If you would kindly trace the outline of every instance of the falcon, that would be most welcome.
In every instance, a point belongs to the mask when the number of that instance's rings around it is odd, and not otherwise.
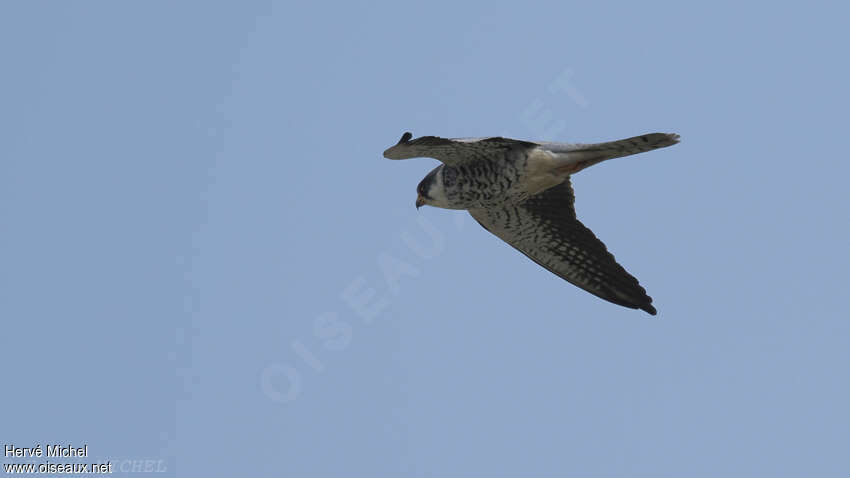
[[[570,179],[571,175],[603,161],[670,146],[680,142],[677,134],[653,133],[610,142],[592,144],[535,142],[498,137],[449,139],[432,136],[413,138],[411,132],[405,132],[398,143],[384,151],[384,157],[395,160],[423,157],[435,158],[443,163],[426,175],[417,187],[416,208],[426,205],[449,209],[465,209],[487,230],[521,252],[539,265],[569,282],[605,300],[621,306],[645,311],[652,315],[657,313],[651,298],[637,280],[624,269],[596,236],[577,219],[574,207],[574,194]]]

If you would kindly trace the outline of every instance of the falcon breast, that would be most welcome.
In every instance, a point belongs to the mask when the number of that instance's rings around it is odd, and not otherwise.
[[[428,174],[417,186],[416,206],[428,205],[450,209],[466,209],[487,230],[503,240],[549,271],[575,285],[609,302],[655,314],[652,299],[638,281],[621,266],[598,238],[576,218],[570,175],[605,160],[639,153],[673,145],[680,141],[677,134],[653,133],[611,142],[593,144],[533,142],[498,137],[450,139],[428,136],[413,139],[410,132],[404,134],[398,143],[385,151],[384,156],[389,159],[405,159],[417,157],[432,157],[443,163]]]

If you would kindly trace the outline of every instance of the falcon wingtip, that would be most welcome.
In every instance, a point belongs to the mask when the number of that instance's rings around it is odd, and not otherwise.
[[[388,159],[406,159],[410,156],[403,155],[404,148],[413,136],[411,132],[404,132],[399,141],[393,146],[387,149],[383,152],[383,156]]]

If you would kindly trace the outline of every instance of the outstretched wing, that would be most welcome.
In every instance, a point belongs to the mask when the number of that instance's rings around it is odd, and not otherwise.
[[[471,215],[486,229],[506,242],[546,269],[573,284],[603,299],[622,306],[643,310],[655,316],[656,310],[651,304],[652,300],[637,280],[624,269],[596,236],[576,218],[574,207],[574,194],[568,178],[565,182],[540,193],[517,205],[507,205],[497,208],[470,210]]]
[[[432,136],[424,136],[411,140],[412,134],[406,131],[397,144],[384,151],[384,157],[395,160],[422,157],[428,157],[437,159],[446,164],[454,164],[473,159],[486,159],[505,154],[513,150],[536,147],[536,143],[499,137],[479,138],[467,138],[449,139]]]

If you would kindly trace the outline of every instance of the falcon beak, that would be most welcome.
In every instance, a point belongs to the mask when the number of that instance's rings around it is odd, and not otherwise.
[[[418,209],[425,204],[425,199],[423,196],[419,195],[418,194],[415,204],[417,209]]]

